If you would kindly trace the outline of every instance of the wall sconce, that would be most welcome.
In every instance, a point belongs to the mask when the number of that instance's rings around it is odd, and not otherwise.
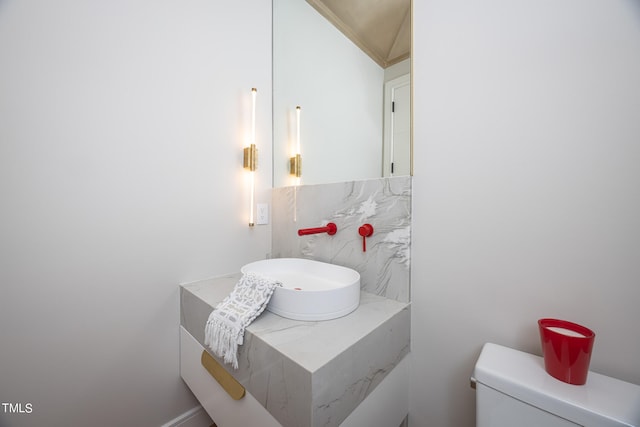
[[[300,178],[301,176],[301,156],[300,154],[296,154],[296,155],[290,158],[290,174],[295,176],[296,178]]]
[[[249,147],[245,147],[243,151],[243,165],[244,169],[248,170],[250,174],[249,181],[250,179],[250,203],[249,222],[249,226],[252,227],[255,225],[254,218],[254,208],[255,200],[254,202],[255,188],[255,172],[257,168],[257,159],[258,151],[255,144],[256,114],[256,101],[257,91],[256,87],[251,89],[252,95],[251,131]]]
[[[301,178],[301,172],[302,164],[301,158],[300,128],[300,119],[301,107],[296,105],[296,146],[295,155],[290,158],[290,174],[295,176],[297,178]]]

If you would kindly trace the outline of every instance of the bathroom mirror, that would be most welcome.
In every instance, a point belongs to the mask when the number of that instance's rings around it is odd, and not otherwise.
[[[273,0],[273,187],[303,184],[318,184],[411,174],[410,53],[411,33],[410,0],[380,0],[373,3],[369,0]],[[300,179],[290,174],[290,159],[297,153],[298,141],[302,162]],[[299,119],[295,112],[300,105]]]

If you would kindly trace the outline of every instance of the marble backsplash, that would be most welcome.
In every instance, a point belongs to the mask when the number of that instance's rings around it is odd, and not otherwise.
[[[410,276],[411,196],[411,177],[406,176],[327,184],[277,188],[272,191],[272,213],[273,223],[272,258],[298,257],[322,261],[353,268],[361,274],[361,290],[403,302],[409,302]],[[298,237],[297,229],[323,226],[329,222],[336,223],[338,230],[332,237],[325,233]],[[374,234],[366,240],[366,252],[363,251],[362,238],[358,233],[359,226],[370,223],[374,228]]]

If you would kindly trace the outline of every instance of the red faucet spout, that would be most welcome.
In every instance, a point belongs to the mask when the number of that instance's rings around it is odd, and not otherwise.
[[[337,231],[337,227],[335,223],[330,222],[326,226],[322,227],[311,228],[299,229],[298,231],[298,235],[301,236],[314,234],[325,233],[325,232],[329,235],[334,235]]]

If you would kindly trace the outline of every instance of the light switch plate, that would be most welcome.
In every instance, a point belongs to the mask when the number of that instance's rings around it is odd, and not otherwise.
[[[266,203],[261,203],[257,204],[257,213],[256,224],[261,225],[263,225],[268,224],[269,220],[269,205]]]

